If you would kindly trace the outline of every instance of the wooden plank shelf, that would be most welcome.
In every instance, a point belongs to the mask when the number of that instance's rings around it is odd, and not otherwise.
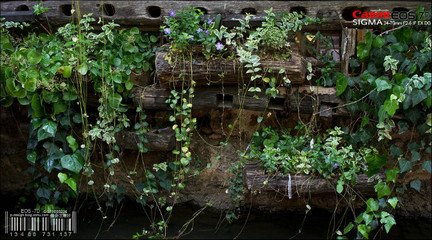
[[[260,162],[253,163],[249,161],[244,168],[244,183],[246,188],[251,191],[261,190],[262,191],[275,191],[283,194],[288,195],[288,184],[289,176],[277,175],[271,176],[265,173],[264,169],[262,167]],[[321,177],[308,175],[293,175],[291,177],[291,189],[292,195],[299,194],[319,194],[336,192],[337,178],[329,179],[325,179]],[[364,174],[359,174],[357,183],[354,187],[355,190],[360,192],[363,194],[374,194],[374,185],[376,184],[376,180],[369,182],[368,177]],[[384,179],[384,175],[382,174],[377,175],[382,179]],[[265,180],[267,184],[264,184]]]
[[[171,128],[167,127],[167,128],[160,129],[147,133],[142,134],[148,141],[147,143],[143,143],[144,147],[148,149],[148,151],[170,151],[174,149],[175,145],[175,132]],[[139,141],[139,139],[135,132],[123,131],[116,134],[116,139],[119,146],[129,150],[138,150],[137,144]]]
[[[225,87],[202,87],[196,88],[192,102],[193,109],[224,108],[240,108],[241,105],[243,109],[251,110],[262,111],[267,107],[268,110],[272,110],[281,111],[286,110],[287,105],[286,98],[286,88],[280,88],[280,94],[274,99],[270,99],[263,93],[257,93],[259,99],[253,98],[254,94],[250,92],[243,93],[244,98],[239,96],[239,88],[232,86],[227,86]],[[149,86],[146,88],[135,88],[133,92],[135,96],[134,101],[136,106],[140,106],[144,109],[157,110],[170,110],[169,104],[165,103],[169,96],[169,91],[168,89]]]
[[[253,26],[258,26],[264,19],[265,11],[272,7],[275,12],[284,11],[298,12],[302,11],[311,17],[325,18],[326,22],[320,26],[315,25],[307,26],[304,30],[340,30],[344,27],[351,27],[354,25],[352,19],[352,12],[356,10],[369,11],[393,11],[393,9],[405,9],[408,11],[414,11],[420,6],[424,6],[427,10],[431,6],[430,1],[393,1],[389,2],[371,1],[261,1],[257,0],[223,1],[187,1],[183,0],[175,1],[141,1],[137,0],[131,1],[103,1],[80,0],[79,5],[81,14],[94,13],[93,17],[97,19],[103,15],[106,22],[113,20],[118,24],[139,26],[144,29],[158,31],[164,17],[169,15],[172,10],[178,12],[183,8],[191,7],[195,7],[199,8],[205,12],[207,16],[212,17],[222,13],[222,23],[228,27],[238,25],[238,20],[243,19],[247,13],[255,14],[250,21]],[[35,1],[22,1],[2,1],[0,15],[8,20],[21,21],[28,20],[29,16],[28,13],[33,11],[33,6],[39,2]],[[43,5],[51,9],[46,13],[51,25],[62,25],[68,23],[74,17],[70,10],[74,7],[72,1],[55,1],[45,0]],[[372,27],[379,28],[379,25]],[[358,25],[354,27],[363,27]]]
[[[180,86],[183,81],[179,77],[181,73],[187,81],[192,77],[197,86],[218,85],[237,85],[242,82],[241,76],[244,76],[244,81],[249,81],[250,75],[246,73],[247,69],[241,67],[239,62],[234,60],[208,60],[203,56],[198,56],[194,58],[192,63],[188,60],[172,59],[171,65],[166,58],[168,53],[164,52],[156,52],[156,74],[162,87],[168,87],[173,85]],[[307,63],[297,52],[293,51],[289,59],[281,61],[275,61],[262,59],[259,67],[264,71],[271,68],[274,75],[266,74],[268,77],[272,76],[277,77],[279,81],[282,76],[286,76],[290,80],[292,85],[300,85],[305,82],[306,71],[305,67]],[[281,69],[285,70],[285,74],[278,74]],[[264,74],[260,72],[261,76]]]

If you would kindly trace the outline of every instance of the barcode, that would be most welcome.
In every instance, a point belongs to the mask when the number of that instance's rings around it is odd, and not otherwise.
[[[70,214],[35,214],[38,216],[34,216],[30,214],[9,214],[6,210],[5,215],[5,233],[14,232],[26,232],[30,231],[35,232],[70,232],[77,233],[76,212],[74,211]]]

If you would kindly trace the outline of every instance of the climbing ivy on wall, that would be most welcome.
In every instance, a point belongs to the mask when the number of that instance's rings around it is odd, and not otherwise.
[[[153,219],[150,228],[134,235],[135,239],[143,236],[165,238],[173,209],[188,178],[199,174],[198,159],[192,155],[191,142],[197,128],[197,121],[192,112],[196,82],[193,77],[193,61],[203,54],[207,59],[218,58],[238,64],[240,69],[245,69],[239,80],[240,109],[225,139],[217,147],[219,156],[239,122],[246,91],[252,92],[257,99],[260,92],[265,92],[267,99],[276,98],[281,87],[290,87],[291,82],[283,66],[273,77],[271,69],[265,69],[261,64],[262,59],[282,60],[291,58],[293,44],[304,26],[320,23],[324,20],[308,17],[302,13],[274,13],[272,9],[268,10],[262,26],[254,29],[250,25],[251,15],[247,15],[240,25],[231,29],[221,25],[221,15],[208,19],[200,9],[188,8],[178,12],[171,11],[160,30],[169,43],[164,49],[168,52],[166,60],[172,65],[180,65],[183,71],[179,76],[171,76],[170,96],[167,101],[172,111],[169,120],[175,133],[176,147],[173,151],[173,160],[146,166],[143,161],[142,181],[133,180],[140,174],[134,169],[124,169],[116,135],[132,125],[138,137],[139,157],[144,158],[146,139],[142,136],[152,128],[146,121],[147,116],[140,105],[136,110],[135,123],[129,116],[127,103],[134,85],[131,76],[153,71],[156,37],[140,32],[138,28],[118,29],[119,25],[98,20],[102,30],[96,34],[92,26],[96,22],[90,14],[51,33],[33,33],[18,38],[13,28],[24,29],[28,25],[1,21],[1,78],[0,103],[7,107],[17,103],[28,106],[31,125],[27,156],[31,166],[28,171],[33,175],[32,186],[41,208],[50,209],[68,205],[70,198],[78,197],[80,180],[94,189],[92,160],[97,149],[102,149],[103,167],[108,174],[103,185],[111,207],[115,198],[120,203],[126,190],[113,177],[118,170],[126,172],[137,197],[136,201],[151,208]],[[245,139],[248,145],[230,171],[234,175],[227,193],[233,200],[235,207],[239,208],[247,193],[242,180],[243,168],[246,162],[260,160],[267,174],[314,174],[326,178],[337,178],[336,192],[350,200],[357,196],[352,190],[358,175],[364,173],[374,179],[381,171],[386,175],[374,186],[378,197],[365,200],[366,210],[354,216],[355,220],[335,232],[341,238],[355,228],[358,236],[368,238],[373,230],[382,227],[388,233],[396,223],[392,212],[401,200],[395,195],[407,189],[406,184],[398,184],[409,170],[420,168],[430,172],[430,160],[421,159],[423,152],[430,153],[431,113],[431,41],[430,28],[403,27],[378,33],[366,33],[365,42],[357,45],[357,54],[349,62],[355,75],[346,76],[334,69],[335,65],[331,58],[322,57],[326,63],[322,76],[316,81],[317,85],[335,86],[337,94],[346,101],[345,106],[354,114],[361,114],[361,121],[348,127],[336,127],[319,136],[313,124],[296,127],[297,137],[286,130],[279,131],[268,127],[260,128],[267,110],[257,118],[257,130],[252,139]],[[405,152],[390,142],[396,124],[400,134],[412,128],[419,134]],[[89,112],[89,94],[98,96],[97,112]],[[306,63],[308,84],[313,84],[312,63]],[[420,191],[421,181],[416,179],[409,182],[411,188]],[[234,211],[229,211],[225,218],[230,221],[238,217]],[[185,226],[179,237],[193,222],[196,215]],[[315,39],[326,39],[322,34],[316,33]],[[44,14],[43,8],[38,8],[37,13]],[[390,161],[389,155],[398,160]],[[99,205],[102,217],[106,217]]]

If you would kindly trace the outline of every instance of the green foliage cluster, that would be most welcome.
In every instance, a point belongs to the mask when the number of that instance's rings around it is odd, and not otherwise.
[[[345,142],[342,137],[343,133],[340,128],[330,129],[326,135],[322,138],[315,136],[306,136],[296,137],[291,135],[289,130],[285,130],[280,134],[275,130],[266,126],[259,132],[255,132],[250,147],[250,153],[246,155],[246,159],[254,161],[260,161],[267,173],[272,174],[280,173],[284,175],[291,174],[316,174],[325,178],[331,178],[343,175],[343,177],[354,182],[358,174],[367,172],[367,159],[371,156],[377,154],[377,150],[373,147],[356,150]],[[304,135],[305,133],[301,131],[297,135]]]
[[[348,102],[347,108],[354,113],[359,112],[365,113],[361,127],[357,133],[351,140],[359,144],[366,144],[376,130],[380,139],[391,139],[390,133],[395,125],[391,118],[398,113],[404,116],[410,123],[402,120],[401,125],[415,125],[421,135],[426,136],[429,129],[426,120],[431,108],[431,66],[430,41],[430,29],[423,30],[408,27],[404,27],[378,36],[368,32],[365,37],[366,42],[357,45],[357,56],[351,59],[351,68],[358,68],[362,63],[366,68],[360,76],[348,77],[341,76],[336,83],[337,92]],[[378,124],[372,124],[372,119],[378,120]]]
[[[77,193],[77,182],[81,173],[89,177],[93,172],[89,160],[93,144],[90,139],[100,138],[109,144],[115,143],[114,133],[129,126],[127,117],[123,114],[127,109],[123,101],[129,97],[129,92],[133,85],[129,75],[151,70],[154,57],[154,50],[152,46],[156,38],[141,34],[137,28],[126,30],[116,30],[117,24],[109,23],[102,26],[102,32],[96,34],[91,26],[95,20],[86,14],[76,25],[71,23],[59,28],[55,34],[33,33],[21,39],[12,36],[7,29],[23,25],[1,22],[1,83],[0,101],[3,106],[11,106],[15,98],[22,105],[28,105],[32,120],[27,158],[34,165],[28,170],[34,177],[33,187],[40,203],[51,209],[61,201],[67,203],[70,197],[75,197]],[[99,115],[87,114],[87,87],[90,83],[94,84],[95,91],[100,97]],[[112,153],[107,160],[107,166],[112,173],[110,166],[115,158]],[[45,173],[57,172],[58,179],[50,178]],[[96,124],[90,129],[90,118],[97,118]],[[80,124],[82,130],[81,134],[75,130]],[[62,184],[66,184],[69,189],[58,188]],[[118,151],[118,145],[113,148]],[[93,185],[91,179],[88,184]]]

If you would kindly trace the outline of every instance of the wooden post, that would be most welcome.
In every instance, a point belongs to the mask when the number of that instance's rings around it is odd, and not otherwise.
[[[342,32],[341,51],[342,52],[341,57],[341,72],[347,76],[348,76],[349,72],[349,65],[350,57],[356,54],[357,36],[357,30],[355,29],[348,28],[344,28]]]

